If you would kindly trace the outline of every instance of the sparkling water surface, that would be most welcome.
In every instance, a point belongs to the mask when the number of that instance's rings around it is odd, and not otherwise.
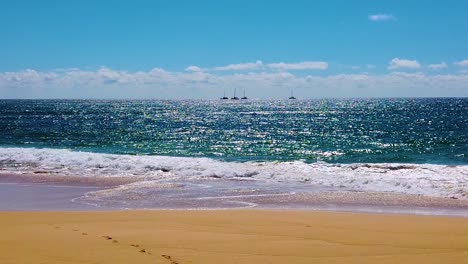
[[[308,163],[319,161],[330,163],[397,163],[468,164],[468,98],[396,99],[347,99],[271,101],[246,100],[236,101],[133,101],[79,100],[0,100],[0,146],[7,147],[63,148],[78,151],[120,154],[195,157],[205,157],[228,161],[304,161]]]

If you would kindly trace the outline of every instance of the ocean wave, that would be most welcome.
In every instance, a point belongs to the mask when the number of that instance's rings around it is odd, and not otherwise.
[[[121,155],[73,151],[62,149],[0,148],[0,169],[4,171],[10,171],[23,173],[79,176],[86,177],[136,177],[147,182],[153,180],[176,181],[206,179],[246,179],[276,183],[291,182],[328,186],[361,191],[368,191],[391,192],[453,198],[468,199],[468,165],[453,166],[447,165],[420,164],[378,163],[331,164],[323,162],[311,163],[306,163],[302,161],[284,162],[228,162],[205,158],[198,158],[155,156]]]

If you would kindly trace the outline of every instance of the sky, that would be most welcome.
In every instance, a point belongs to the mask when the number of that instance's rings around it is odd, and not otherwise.
[[[139,0],[127,1],[61,1],[57,0],[27,1],[0,1],[0,98],[7,99],[23,98],[168,99],[217,99],[225,92],[231,97],[235,88],[240,94],[244,89],[250,98],[275,99],[288,98],[292,89],[297,98],[352,97],[468,97],[468,0],[422,1],[348,1],[344,0],[312,1],[291,0],[287,1],[180,1],[176,0],[144,1]]]

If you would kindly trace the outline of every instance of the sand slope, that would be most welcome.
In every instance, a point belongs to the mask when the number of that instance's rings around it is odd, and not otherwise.
[[[0,263],[159,263],[356,263],[468,263],[468,219],[439,217],[383,215],[296,211],[271,211],[253,210],[227,211],[135,211],[113,212],[0,212]]]

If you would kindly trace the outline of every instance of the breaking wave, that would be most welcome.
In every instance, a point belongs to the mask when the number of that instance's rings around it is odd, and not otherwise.
[[[468,199],[468,165],[453,166],[449,165],[419,164],[385,163],[370,163],[332,164],[323,162],[311,163],[306,163],[302,161],[284,162],[229,162],[206,158],[196,158],[157,156],[120,155],[73,151],[61,149],[8,148],[0,148],[0,170],[11,172],[51,175],[93,177],[135,177],[142,181],[148,182],[161,180],[169,182],[173,181],[207,179],[246,179],[269,182],[291,182],[345,188],[350,190],[388,192]]]

